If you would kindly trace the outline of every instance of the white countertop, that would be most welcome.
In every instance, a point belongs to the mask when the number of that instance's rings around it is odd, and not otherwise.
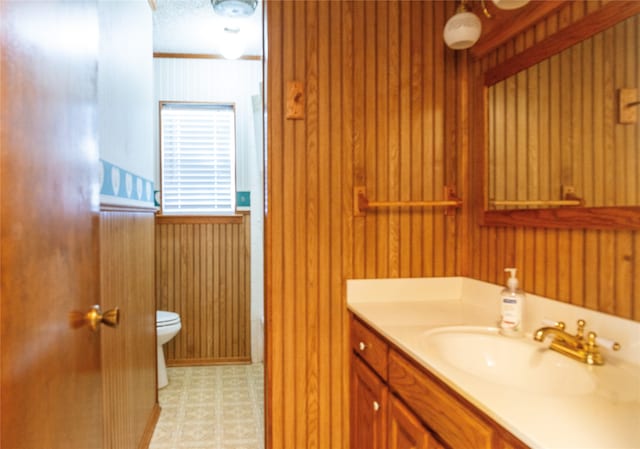
[[[586,331],[596,331],[599,336],[618,341],[623,348],[617,352],[602,349],[605,360],[605,366],[591,366],[572,360],[603,380],[592,393],[557,396],[531,392],[486,381],[454,368],[439,360],[430,359],[420,347],[420,337],[428,330],[444,326],[496,326],[499,314],[499,292],[503,287],[466,278],[426,278],[359,280],[347,281],[347,305],[351,311],[510,432],[532,448],[584,449],[589,448],[615,449],[620,448],[640,448],[640,323],[528,294],[525,305],[524,331],[527,339],[540,326],[543,318],[566,322],[568,333],[574,333],[578,318],[586,320]]]

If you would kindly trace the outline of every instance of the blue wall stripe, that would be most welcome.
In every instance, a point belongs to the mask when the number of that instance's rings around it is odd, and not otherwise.
[[[153,182],[100,158],[100,181],[101,185],[100,194],[103,195],[129,200],[141,201],[153,206],[154,202],[154,189]]]

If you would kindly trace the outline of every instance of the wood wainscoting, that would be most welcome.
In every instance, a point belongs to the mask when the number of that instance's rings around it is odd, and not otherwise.
[[[229,217],[215,217],[157,216],[156,221],[156,290],[158,309],[176,312],[181,316],[182,328],[176,337],[165,345],[167,365],[197,365],[248,362],[251,356],[250,319],[250,217],[248,213]]]
[[[119,326],[114,329],[102,326],[100,330],[101,338],[105,428],[104,449],[147,448],[159,414],[159,408],[157,403],[155,302],[154,289],[154,210],[141,210],[103,207],[100,216],[101,305],[104,311],[118,306],[121,314]]]

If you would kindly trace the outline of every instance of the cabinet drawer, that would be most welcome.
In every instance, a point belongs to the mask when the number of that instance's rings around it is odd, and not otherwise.
[[[492,449],[493,430],[491,426],[477,416],[465,405],[453,396],[429,376],[408,361],[400,354],[392,350],[389,355],[389,387],[394,391],[407,403],[414,413],[430,426],[450,447],[458,449]]]
[[[351,328],[351,344],[352,350],[365,360],[385,381],[387,379],[388,349],[387,343],[379,336],[352,315]]]

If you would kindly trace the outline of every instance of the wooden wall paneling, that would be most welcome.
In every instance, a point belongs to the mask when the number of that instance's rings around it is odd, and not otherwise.
[[[407,56],[410,60],[408,90],[404,92],[402,98],[407,97],[409,110],[405,119],[408,129],[402,131],[403,135],[411,133],[408,144],[410,148],[410,157],[405,158],[409,161],[410,168],[405,175],[410,182],[410,189],[403,200],[410,200],[422,197],[423,145],[423,130],[422,126],[424,89],[422,76],[425,71],[423,60],[422,43],[424,38],[423,27],[422,7],[410,1],[410,8],[405,14],[409,15],[408,19],[403,15],[402,24],[410,23],[410,38],[406,52]],[[403,247],[401,251],[411,256],[409,273],[402,276],[409,277],[414,277],[422,271],[422,254],[418,251],[411,251],[410,247],[422,248],[424,240],[422,230],[423,214],[419,211],[414,210],[409,213],[411,221],[408,242],[409,247]],[[400,111],[405,111],[404,106]]]
[[[309,282],[317,287],[316,270],[314,263],[317,250],[318,190],[317,178],[318,122],[318,57],[316,48],[318,41],[317,2],[304,4],[296,4],[292,14],[285,10],[285,29],[294,28],[297,39],[290,43],[285,39],[284,56],[295,63],[284,73],[285,77],[303,80],[306,87],[306,118],[304,122],[290,122],[285,125],[285,133],[291,133],[293,145],[286,147],[284,172],[286,177],[290,177],[293,184],[289,185],[285,182],[284,205],[291,213],[285,215],[285,227],[287,234],[295,235],[295,246],[285,244],[285,262],[299,264],[305,269],[292,276],[288,274],[285,278],[284,296],[286,319],[289,327],[285,329],[285,335],[297,335],[289,347],[285,338],[285,354],[294,354],[298,364],[285,367],[285,385],[295,384],[295,401],[289,401],[285,410],[285,422],[297,422],[290,436],[285,435],[285,447],[304,447],[306,439],[318,444],[317,427],[309,426],[310,417],[318,417],[318,377],[308,378],[312,365],[317,373],[318,355],[317,335],[318,329],[318,297],[312,297],[310,301],[300,301],[299,298],[309,296],[310,289],[305,280],[305,273],[309,274]],[[293,214],[296,205],[303,206],[304,214]]]
[[[283,447],[284,429],[283,413],[284,397],[284,368],[283,364],[284,336],[283,302],[282,287],[284,266],[282,254],[283,230],[282,147],[284,122],[283,118],[284,108],[283,88],[286,82],[279,69],[282,65],[283,51],[283,16],[284,2],[265,2],[265,20],[267,24],[268,46],[266,58],[266,91],[267,113],[271,118],[267,124],[266,154],[267,158],[265,183],[268,187],[265,202],[266,216],[264,228],[265,244],[265,382],[265,414],[266,428],[265,435],[267,448]],[[306,211],[303,204],[298,204],[299,210]],[[302,334],[295,337],[306,340]],[[296,427],[286,429],[292,433]],[[278,142],[277,146],[268,142]]]
[[[329,212],[330,218],[330,255],[331,267],[329,284],[330,291],[334,292],[338,300],[328,302],[328,316],[331,321],[330,344],[327,349],[324,364],[328,365],[331,382],[331,388],[327,390],[329,416],[328,427],[341,430],[327,435],[326,444],[331,447],[345,446],[348,427],[344,423],[348,422],[349,416],[347,402],[332,400],[333,392],[344,393],[348,391],[349,382],[347,372],[348,361],[344,349],[348,340],[348,320],[346,308],[343,301],[343,280],[350,270],[346,272],[342,262],[343,254],[349,254],[348,248],[343,247],[344,226],[343,209],[351,204],[344,201],[342,193],[352,183],[347,181],[343,190],[343,174],[348,173],[343,165],[343,156],[341,151],[344,131],[343,123],[349,119],[344,117],[342,111],[349,110],[350,104],[348,97],[342,95],[344,89],[343,80],[346,58],[342,52],[344,35],[350,32],[344,4],[336,2],[330,2],[329,14],[330,34],[336,37],[330,41],[329,55],[339,55],[339,58],[331,58],[330,71],[329,117],[334,117],[339,120],[332,120],[330,145],[331,153],[331,161],[328,173],[339,173],[341,176],[329,176],[331,184]],[[331,101],[338,96],[342,97],[340,101]],[[333,357],[338,358],[337,363],[332,363]],[[347,221],[351,221],[352,217],[348,216]]]
[[[352,70],[344,74],[352,80],[352,90],[344,90],[352,93],[351,101],[353,113],[350,133],[344,135],[343,153],[352,165],[351,170],[353,176],[351,185],[347,184],[349,190],[344,193],[349,201],[353,201],[352,194],[353,186],[365,185],[367,177],[367,165],[365,159],[365,152],[368,142],[365,124],[370,113],[367,108],[367,98],[366,91],[368,68],[372,63],[365,53],[368,29],[365,25],[365,6],[363,2],[351,2],[346,4],[353,7],[352,34],[345,33],[343,42],[347,48],[344,53],[347,60],[345,65]],[[351,234],[345,233],[344,238],[349,242],[353,241],[353,262],[351,274],[353,278],[364,278],[366,270],[368,250],[365,246],[366,217],[353,218],[348,218],[353,221],[353,229]],[[414,182],[419,184],[419,180],[414,177]],[[349,163],[345,162],[345,171]],[[414,90],[414,100],[417,96]],[[352,148],[352,155],[348,150]]]
[[[585,260],[589,260],[585,257],[585,243],[584,232],[571,232],[564,230],[560,230],[557,234],[553,234],[551,240],[556,247],[560,241],[560,245],[567,245],[563,242],[569,241],[570,251],[570,257],[561,247],[557,251],[558,257],[552,260],[549,257],[550,267],[555,259],[558,266],[567,270],[569,274],[570,282],[564,282],[567,278],[560,275],[557,276],[558,295],[551,296],[559,299],[570,298],[571,303],[578,306],[584,306],[584,300],[586,288],[582,274],[582,266]],[[547,291],[554,291],[554,289],[548,288]],[[563,285],[566,290],[562,291]]]
[[[120,326],[115,329],[103,327],[100,332],[103,381],[105,428],[104,447],[110,449],[126,449],[148,445],[159,411],[156,396],[156,350],[154,276],[154,212],[129,212],[103,211],[100,215],[100,230],[101,302],[103,310],[119,307],[121,314]]]
[[[211,317],[211,322],[215,322],[215,317],[224,316],[224,310],[222,307],[222,297],[224,289],[224,282],[221,276],[221,270],[224,265],[222,262],[222,251],[216,248],[217,243],[220,239],[221,226],[215,226],[213,227],[207,227],[207,235],[211,240],[207,246],[208,258],[211,262],[212,286],[210,293],[214,298],[219,298],[219,300],[210,302],[207,309],[211,312],[207,315]],[[212,334],[212,352],[216,358],[220,358],[223,351],[222,335],[226,322],[219,324],[218,328],[210,327]]]
[[[348,443],[347,396],[346,316],[344,298],[344,280],[350,278],[455,274],[458,215],[445,220],[441,210],[382,210],[356,218],[352,217],[353,185],[365,185],[371,199],[440,199],[445,181],[457,174],[450,164],[458,162],[456,137],[443,129],[456,123],[454,113],[445,109],[446,98],[456,94],[456,54],[444,49],[441,36],[430,39],[432,27],[442,27],[455,5],[441,2],[372,2],[347,0],[339,2],[267,2],[269,45],[267,68],[269,126],[267,169],[269,186],[266,231],[267,388],[268,444],[272,447],[346,447]],[[305,87],[307,117],[295,122],[284,119],[282,89],[291,80],[301,81]]]
[[[165,346],[168,365],[184,365],[241,362],[250,361],[250,216],[245,214],[240,222],[233,217],[228,224],[214,218],[209,224],[197,218],[193,224],[188,217],[183,217],[182,224],[173,217],[165,222],[163,217],[157,220],[156,261],[158,308],[163,310],[175,311],[181,315],[182,328],[178,335]]]
[[[389,12],[390,2],[376,2],[375,13],[376,37],[375,51],[377,55],[375,62],[375,78],[376,82],[375,91],[369,93],[377,100],[375,106],[376,115],[375,128],[376,153],[367,153],[367,160],[376,159],[376,171],[372,177],[367,177],[367,184],[375,183],[376,198],[385,201],[389,200],[389,156],[388,152],[389,138],[389,69],[390,65],[389,56]],[[377,249],[376,256],[376,277],[384,277],[389,271],[389,217],[391,210],[376,216],[376,235],[382,237],[375,239]]]
[[[376,9],[371,5],[364,4],[364,21],[365,25],[364,48],[364,84],[365,88],[364,95],[365,120],[362,125],[366,138],[362,163],[365,169],[365,173],[363,185],[367,185],[368,194],[379,199],[379,190],[376,182],[377,174],[377,165],[378,159],[375,155],[377,139],[376,134],[377,125],[376,120],[377,109],[381,107],[378,102],[376,90],[378,60],[380,53],[378,49],[378,37],[376,33]],[[367,214],[365,220],[365,234],[364,243],[365,265],[364,278],[376,277],[376,262],[378,258],[378,248],[375,244],[377,230],[376,226],[377,218],[374,214]]]
[[[445,139],[445,133],[444,128],[445,124],[445,82],[447,77],[445,73],[446,59],[452,53],[440,42],[433,40],[433,54],[434,90],[430,105],[425,107],[433,110],[433,121],[432,128],[434,161],[430,171],[432,175],[432,192],[429,197],[434,198],[440,197],[442,188],[445,184],[446,152],[445,147],[448,143]],[[432,209],[427,212],[432,214],[434,225],[433,231],[435,236],[441,236],[434,239],[434,248],[432,258],[434,267],[431,276],[445,276],[445,264],[447,256],[445,218],[442,209]],[[434,29],[444,29],[445,2],[433,2]],[[425,178],[431,177],[425,174]]]
[[[616,233],[613,231],[600,231],[600,249],[599,268],[598,272],[601,277],[600,288],[598,294],[598,309],[604,313],[615,314],[616,310],[615,304],[616,298],[616,291],[620,288],[614,284],[616,279],[614,271],[619,265],[615,251],[615,241],[625,233],[621,232]]]
[[[396,196],[405,201],[411,200],[411,162],[413,158],[411,143],[411,86],[411,72],[412,68],[411,53],[411,37],[413,33],[413,24],[411,20],[411,10],[410,3],[406,4],[401,4],[398,18],[400,26],[405,23],[409,28],[400,34],[398,56],[403,63],[400,67],[399,79],[398,112],[399,146],[398,151],[399,163],[399,188]],[[399,234],[398,238],[399,268],[399,277],[409,277],[411,270],[411,218],[414,211],[406,210],[399,210]]]
[[[400,17],[399,10],[401,6],[397,3],[390,3],[389,8],[389,55],[388,84],[389,104],[388,113],[389,139],[387,147],[389,167],[388,172],[388,192],[389,198],[400,198],[400,167],[401,161],[400,154],[400,103],[402,99],[400,92],[400,72],[409,65],[400,60],[400,36],[398,32],[400,25],[399,21]],[[389,231],[388,235],[389,245],[389,273],[391,277],[400,277],[399,241],[400,235],[399,220],[401,212],[399,208],[390,208],[389,213]]]
[[[442,132],[443,136],[442,157],[442,185],[453,185],[458,192],[462,187],[457,176],[458,167],[457,162],[461,154],[466,153],[460,148],[461,143],[457,135],[459,123],[458,118],[458,111],[453,101],[450,107],[443,108],[443,114]],[[438,214],[442,219],[444,236],[442,256],[445,262],[443,269],[443,275],[449,276],[459,273],[458,260],[460,256],[450,245],[451,242],[456,242],[460,234],[461,220],[459,220],[460,209],[449,215],[445,215],[442,209],[434,209],[434,213]],[[441,99],[443,104],[451,98],[458,98],[462,93],[458,90],[460,71],[457,63],[458,57],[457,52],[452,52],[444,46],[439,46],[442,50],[444,64],[442,71],[444,86]],[[446,7],[446,3],[442,2],[443,11],[436,15],[438,25],[444,27],[449,16]],[[457,76],[448,76],[453,72]]]
[[[435,71],[427,69],[423,73],[423,101],[420,107],[423,112],[422,129],[423,137],[423,169],[428,171],[435,165],[434,144],[434,123],[435,111],[426,106],[433,102],[435,86]],[[421,213],[424,239],[422,248],[422,272],[432,276],[433,270],[434,239],[428,237],[434,235],[433,216],[430,210],[426,210]],[[426,176],[422,173],[418,176],[421,184],[421,194],[423,198],[433,198],[433,176]],[[435,42],[426,39],[422,51],[424,59],[424,67],[434,67],[434,54]],[[432,8],[422,8],[422,16],[425,30],[434,29],[435,21]]]
[[[344,279],[354,278],[355,268],[355,220],[353,216],[342,212],[349,209],[352,204],[352,190],[363,170],[356,168],[357,151],[355,146],[361,145],[360,133],[355,131],[355,79],[355,36],[356,26],[356,4],[344,2],[341,6],[342,27],[341,46],[342,64],[341,71],[342,92],[351,92],[351,96],[343,95],[341,134],[342,140],[335,148],[341,156],[341,170],[343,174],[351,174],[351,176],[343,176],[338,191],[342,190],[342,205],[337,210],[336,216],[341,217],[341,253],[338,258],[340,264],[334,271],[335,289],[341,291],[341,301],[336,304],[341,315],[335,324],[342,332],[335,336],[333,354],[342,354],[341,363],[332,365],[334,375],[342,389],[341,393],[342,401],[331,401],[342,410],[341,423],[341,433],[332,433],[333,445],[349,444],[349,413],[350,407],[349,396],[350,388],[349,363],[349,351],[344,349],[349,338],[349,323],[346,317],[347,310],[344,306],[346,297],[346,286]]]
[[[332,428],[340,428],[341,432],[332,432],[332,447],[345,446],[349,440],[349,403],[348,399],[350,385],[348,372],[349,360],[349,351],[344,349],[349,338],[349,323],[345,306],[346,286],[344,279],[353,278],[355,269],[354,244],[355,220],[353,216],[342,212],[351,208],[353,199],[352,192],[361,170],[356,170],[356,145],[361,142],[358,136],[362,134],[355,131],[355,109],[354,105],[355,95],[354,71],[356,67],[361,70],[354,60],[355,46],[355,10],[358,6],[351,2],[342,2],[336,21],[341,17],[342,24],[341,37],[341,66],[339,70],[341,74],[342,92],[351,92],[352,95],[342,95],[341,116],[341,141],[332,147],[341,161],[341,171],[343,175],[334,187],[338,197],[342,196],[342,205],[336,204],[332,216],[341,218],[341,230],[335,234],[335,239],[341,239],[341,246],[335,257],[336,263],[333,272],[334,284],[333,289],[340,292],[341,301],[332,303],[338,314],[335,326],[340,332],[332,333],[333,341],[332,358],[342,354],[341,364],[332,363],[332,376],[337,387],[341,387],[341,397],[346,400],[338,401],[332,398],[333,407],[340,409],[341,413],[332,414]]]
[[[545,291],[545,294],[551,297],[556,297],[560,294],[569,293],[571,284],[570,279],[570,260],[573,256],[569,239],[561,239],[561,244],[559,248],[558,244],[558,240],[557,236],[562,234],[565,231],[558,231],[543,229],[536,229],[537,236],[535,254],[547,254],[548,263],[544,265],[536,264],[536,288],[540,291]],[[566,290],[564,293],[562,289]]]
[[[615,287],[615,296],[610,294],[604,297],[611,302],[611,307],[615,308],[613,314],[624,316],[633,316],[632,301],[619,301],[615,298],[633,298],[633,282],[629,282],[633,277],[632,251],[633,245],[633,234],[630,232],[621,232],[618,236],[612,253],[619,254],[612,278],[612,281]]]
[[[329,6],[327,2],[313,2],[307,9],[307,26],[309,31],[306,48],[307,55],[306,76],[313,88],[315,117],[307,125],[307,195],[311,212],[307,217],[307,230],[312,236],[307,247],[307,293],[307,315],[309,319],[309,333],[307,337],[307,373],[316,373],[307,379],[307,413],[305,425],[308,434],[301,439],[309,447],[328,447],[332,435],[319,430],[329,426],[330,398],[332,388],[330,376],[331,362],[326,356],[331,344],[330,334],[331,330],[332,294],[330,282],[331,266],[330,256],[331,240],[329,211],[331,199],[329,167],[334,154],[331,150],[331,135],[330,98],[333,86],[330,85],[331,67],[335,60],[339,61],[339,55],[331,54],[331,41],[335,36],[331,36],[331,27],[329,21]],[[321,333],[329,332],[321,343]],[[340,180],[340,172],[334,174]]]

